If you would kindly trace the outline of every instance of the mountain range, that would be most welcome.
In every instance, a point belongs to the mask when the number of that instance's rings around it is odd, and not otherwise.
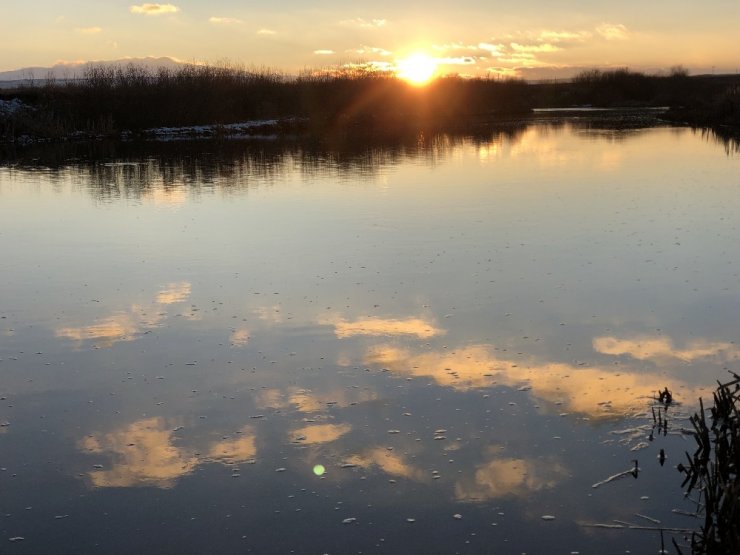
[[[146,57],[144,58],[127,58],[115,60],[103,61],[68,62],[59,63],[49,67],[27,67],[14,70],[0,72],[0,82],[10,82],[19,83],[24,82],[43,81],[48,79],[65,80],[81,78],[89,68],[96,67],[126,66],[131,65],[154,70],[162,67],[174,70],[188,64],[169,57]]]

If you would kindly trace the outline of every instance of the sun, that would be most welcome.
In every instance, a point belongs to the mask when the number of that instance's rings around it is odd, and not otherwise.
[[[423,53],[416,53],[397,61],[396,66],[396,72],[397,76],[416,86],[420,86],[429,82],[435,74],[437,67],[437,63],[434,59]]]

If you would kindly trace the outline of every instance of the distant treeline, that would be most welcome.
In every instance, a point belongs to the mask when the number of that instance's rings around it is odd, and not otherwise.
[[[740,125],[738,98],[740,77],[691,77],[680,67],[661,77],[624,70],[584,72],[571,81],[533,84],[519,80],[471,79],[453,76],[439,78],[424,87],[416,87],[390,74],[357,69],[338,72],[306,72],[293,78],[274,71],[203,65],[189,65],[177,70],[163,68],[153,71],[132,65],[125,67],[92,67],[82,79],[71,81],[48,81],[44,85],[1,91],[0,100],[21,99],[24,108],[0,115],[0,139],[11,141],[20,136],[59,138],[74,136],[107,136],[165,126],[215,125],[258,119],[280,119],[273,132],[324,132],[357,128],[388,133],[414,126],[444,128],[528,113],[532,108],[582,106],[669,106],[671,117],[703,125]]]
[[[126,130],[135,131],[154,127],[223,124],[256,119],[300,118],[313,128],[321,130],[359,125],[385,129],[410,123],[449,124],[456,118],[488,115],[492,113],[521,113],[529,110],[525,82],[513,80],[441,78],[422,88],[413,86],[389,74],[359,70],[336,72],[307,72],[296,78],[289,78],[277,72],[229,67],[189,65],[177,70],[163,69],[152,71],[135,66],[121,67],[95,67],[88,70],[83,79],[67,82],[50,81],[42,86],[2,92],[0,98],[19,98],[36,109],[16,116],[14,135],[25,132],[35,135],[62,136],[77,132],[105,135]]]
[[[601,107],[668,107],[667,118],[700,126],[731,126],[740,129],[740,75],[702,76],[690,76],[687,70],[679,66],[671,69],[667,75],[652,75],[621,69],[607,71],[591,70],[579,74],[571,81],[563,83],[543,83],[532,86],[531,103],[537,107],[560,107],[586,105]]]

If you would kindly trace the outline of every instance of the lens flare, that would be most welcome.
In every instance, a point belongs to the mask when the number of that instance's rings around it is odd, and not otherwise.
[[[437,61],[424,53],[415,53],[406,58],[397,61],[396,66],[396,75],[414,85],[420,86],[429,82],[435,74],[437,67]]]

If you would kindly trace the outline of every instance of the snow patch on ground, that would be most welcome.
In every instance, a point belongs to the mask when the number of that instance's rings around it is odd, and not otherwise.
[[[281,122],[276,119],[268,119],[226,124],[220,124],[174,127],[160,127],[147,129],[142,133],[145,137],[161,141],[200,139],[219,137],[232,138],[262,136],[275,134]]]
[[[10,100],[4,100],[0,99],[0,116],[9,116],[20,110],[25,107],[24,103],[18,99],[15,98]]]

